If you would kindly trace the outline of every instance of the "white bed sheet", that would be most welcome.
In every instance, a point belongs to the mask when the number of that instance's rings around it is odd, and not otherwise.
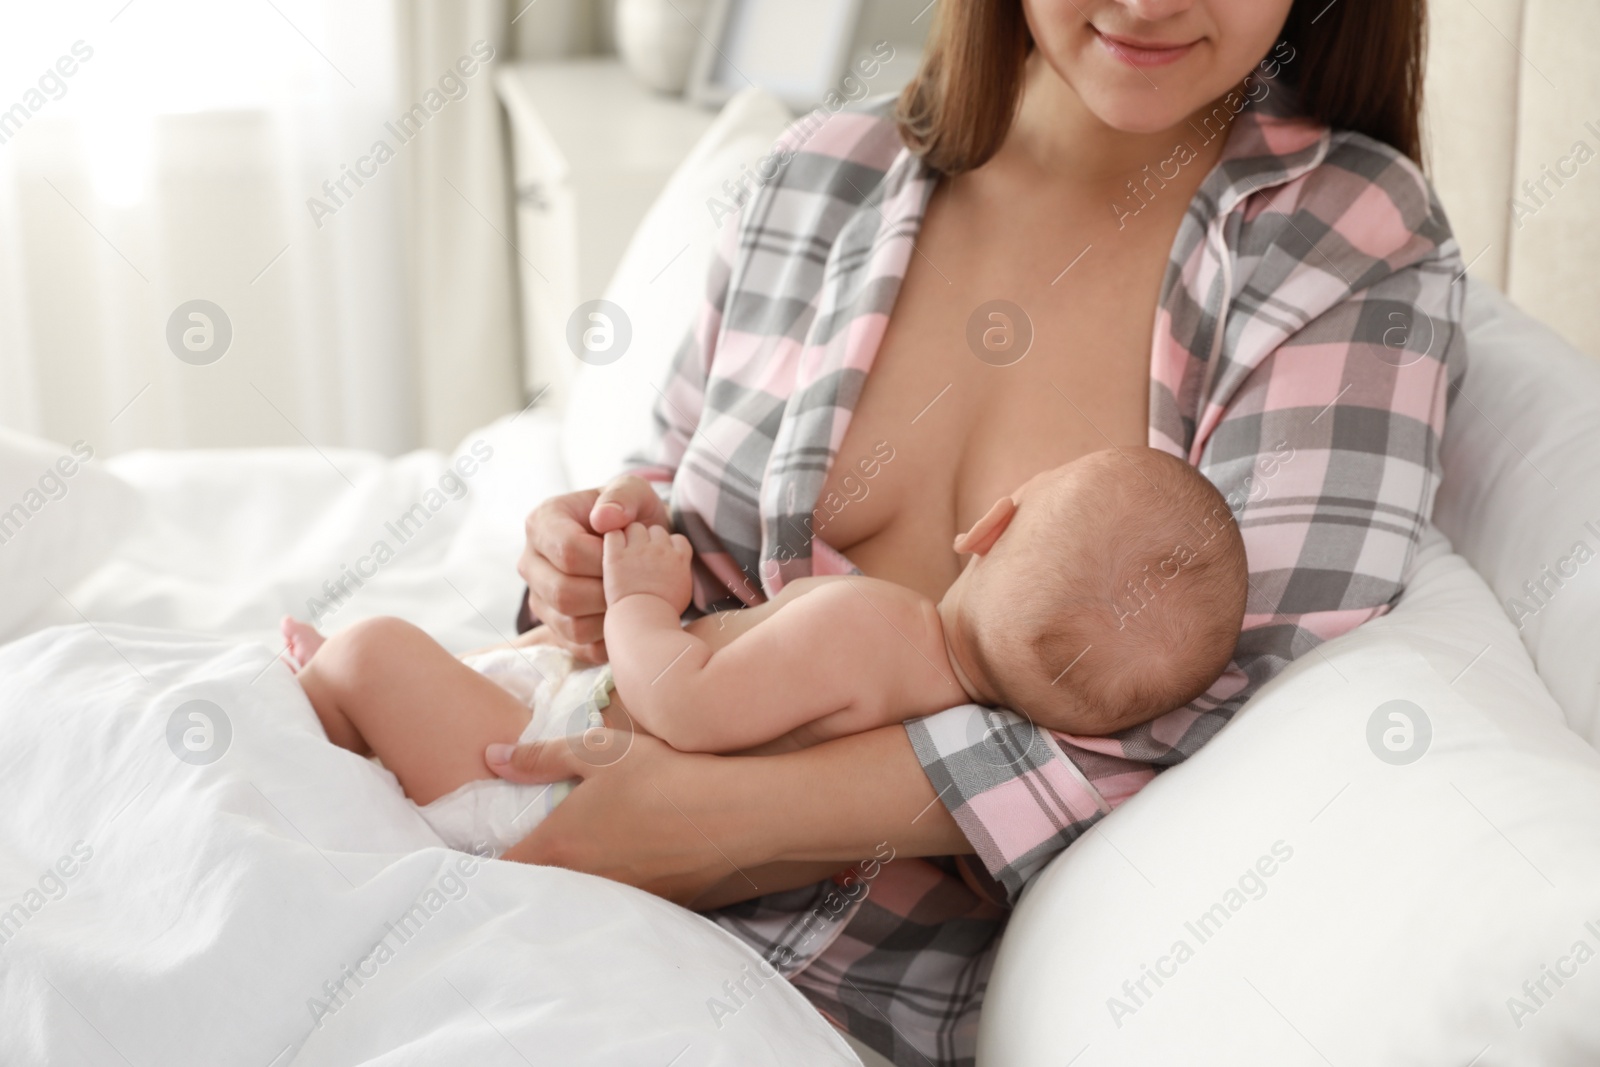
[[[505,418],[468,438],[451,458],[423,451],[391,460],[366,452],[300,449],[128,454],[106,465],[137,492],[139,511],[111,555],[28,623],[32,635],[0,648],[0,1020],[0,1062],[199,1063],[277,1067],[367,1063],[852,1064],[860,1062],[822,1017],[787,983],[767,977],[752,951],[704,919],[625,886],[552,868],[479,862],[468,877],[377,765],[329,744],[293,677],[275,659],[281,614],[308,615],[313,597],[334,608],[321,622],[330,631],[371,615],[404,615],[459,651],[509,637],[522,587],[514,569],[527,510],[564,486],[555,421],[537,411]],[[181,761],[166,738],[172,711],[192,698],[222,707],[232,733],[222,758],[203,766]],[[441,892],[421,934],[403,942],[386,929],[433,888]],[[458,499],[446,475],[461,455],[475,459]],[[372,954],[382,938],[393,955],[380,963]],[[396,552],[375,568],[378,541]],[[404,536],[397,520],[420,503]],[[341,604],[323,587],[344,580]],[[372,573],[356,586],[346,567]]]
[[[398,614],[426,628],[450,648],[463,650],[510,637],[522,586],[515,570],[525,515],[536,503],[565,489],[554,418],[537,410],[505,418],[469,436],[451,457],[423,450],[390,460],[371,452],[305,448],[131,453],[108,461],[107,468],[137,490],[142,512],[107,561],[29,622],[28,630],[89,619],[185,630],[206,635],[273,643],[283,613],[305,617],[313,597],[335,609],[321,621],[329,631],[373,615]],[[475,460],[460,499],[438,488],[452,460],[465,455]],[[396,553],[380,567],[372,550],[381,541]],[[336,605],[324,585],[343,581],[347,595]],[[404,530],[396,522],[419,503],[423,509]],[[491,457],[477,463],[473,447]]]
[[[414,1063],[667,1065],[856,1064],[846,1045],[789,984],[764,975],[757,955],[708,921],[630,887],[562,870],[489,861],[461,870],[468,857],[446,850],[375,764],[329,744],[292,674],[280,665],[261,671],[264,647],[113,624],[46,630],[0,649],[0,1057],[8,1064],[197,1064],[263,1067]],[[195,700],[212,702],[211,763],[181,760],[169,726],[174,712]]]

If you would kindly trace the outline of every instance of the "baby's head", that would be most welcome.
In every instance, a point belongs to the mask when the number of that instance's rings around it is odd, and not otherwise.
[[[1103,450],[1037,476],[992,508],[974,527],[956,539],[956,550],[973,555],[938,606],[951,657],[970,695],[983,703],[1010,707],[1048,728],[1078,734],[1103,735],[1151,720],[1200,696],[1231,661],[1242,623],[1247,591],[1247,565],[1242,538],[1226,501],[1211,483],[1185,461],[1151,448]]]

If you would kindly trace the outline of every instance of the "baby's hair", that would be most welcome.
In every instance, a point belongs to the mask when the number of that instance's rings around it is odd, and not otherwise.
[[[1027,546],[1035,562],[1038,586],[1017,609],[1010,632],[1035,664],[1029,680],[1000,678],[989,666],[981,640],[971,642],[1008,704],[1050,726],[1066,721],[1074,733],[1105,734],[1145,722],[1192,702],[1211,686],[1231,662],[1241,627],[1249,585],[1245,549],[1233,513],[1214,485],[1184,460],[1151,448],[1130,448],[1092,454],[1077,464],[1071,492],[1041,493],[1023,499],[1016,522],[1031,503],[1049,510],[1028,522],[1029,530],[1053,529],[1071,546],[1064,550],[1050,543]]]

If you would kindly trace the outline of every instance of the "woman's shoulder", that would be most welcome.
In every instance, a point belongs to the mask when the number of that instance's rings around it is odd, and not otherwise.
[[[1433,259],[1457,257],[1458,252],[1447,217],[1430,182],[1418,164],[1394,147],[1359,132],[1315,126],[1316,142],[1301,150],[1310,157],[1287,162],[1280,180],[1264,182],[1239,198],[1245,227],[1244,247],[1305,250],[1308,241],[1352,283]]]
[[[1461,254],[1444,212],[1422,170],[1405,154],[1371,137],[1290,117],[1255,118],[1241,130],[1203,192],[1206,208],[1182,236],[1169,307],[1188,301],[1216,312],[1177,338],[1189,352],[1226,351],[1225,366],[1204,379],[1211,390],[1201,402],[1223,402],[1283,346],[1365,347],[1407,345],[1413,335],[1428,339],[1418,357],[1430,351],[1458,377],[1464,356],[1459,340]],[[1217,267],[1229,280],[1228,293],[1219,295],[1208,279],[1215,277]],[[1414,332],[1403,328],[1415,318],[1430,326]],[[1433,343],[1435,329],[1445,332],[1443,345]]]
[[[834,108],[825,103],[793,120],[754,169],[756,181],[751,199],[742,205],[740,225],[746,248],[757,247],[782,254],[815,256],[819,249],[831,248],[853,224],[859,240],[869,245],[888,214],[898,217],[912,211],[920,200],[918,182],[924,179],[920,161],[906,150],[893,115],[893,98]],[[872,223],[866,230],[855,224],[865,217]]]
[[[905,148],[894,114],[895,96],[868,97],[856,102],[844,100],[821,104],[797,117],[779,137],[773,149],[783,166],[777,177],[777,184],[811,183],[854,184],[862,193],[882,179],[900,159]],[[850,183],[840,183],[838,174],[849,173]]]
[[[1337,219],[1360,223],[1359,236],[1375,241],[1370,251],[1386,258],[1418,244],[1436,248],[1452,243],[1452,232],[1436,192],[1418,164],[1396,148],[1361,133],[1345,130],[1330,131],[1328,152],[1321,166],[1307,176],[1307,194],[1319,208],[1340,213]],[[1335,231],[1345,234],[1336,224]]]

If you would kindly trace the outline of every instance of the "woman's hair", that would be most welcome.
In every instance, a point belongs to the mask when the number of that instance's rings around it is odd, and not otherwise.
[[[1297,90],[1302,114],[1332,128],[1353,130],[1388,144],[1422,165],[1419,120],[1423,88],[1426,0],[1370,0],[1329,4],[1324,0],[1295,0],[1281,34],[1293,57],[1280,62],[1277,77]],[[1005,139],[1021,99],[1025,59],[1034,47],[1020,0],[944,0],[921,67],[898,100],[897,119],[904,142],[935,170],[951,175],[974,169],[990,159]]]

